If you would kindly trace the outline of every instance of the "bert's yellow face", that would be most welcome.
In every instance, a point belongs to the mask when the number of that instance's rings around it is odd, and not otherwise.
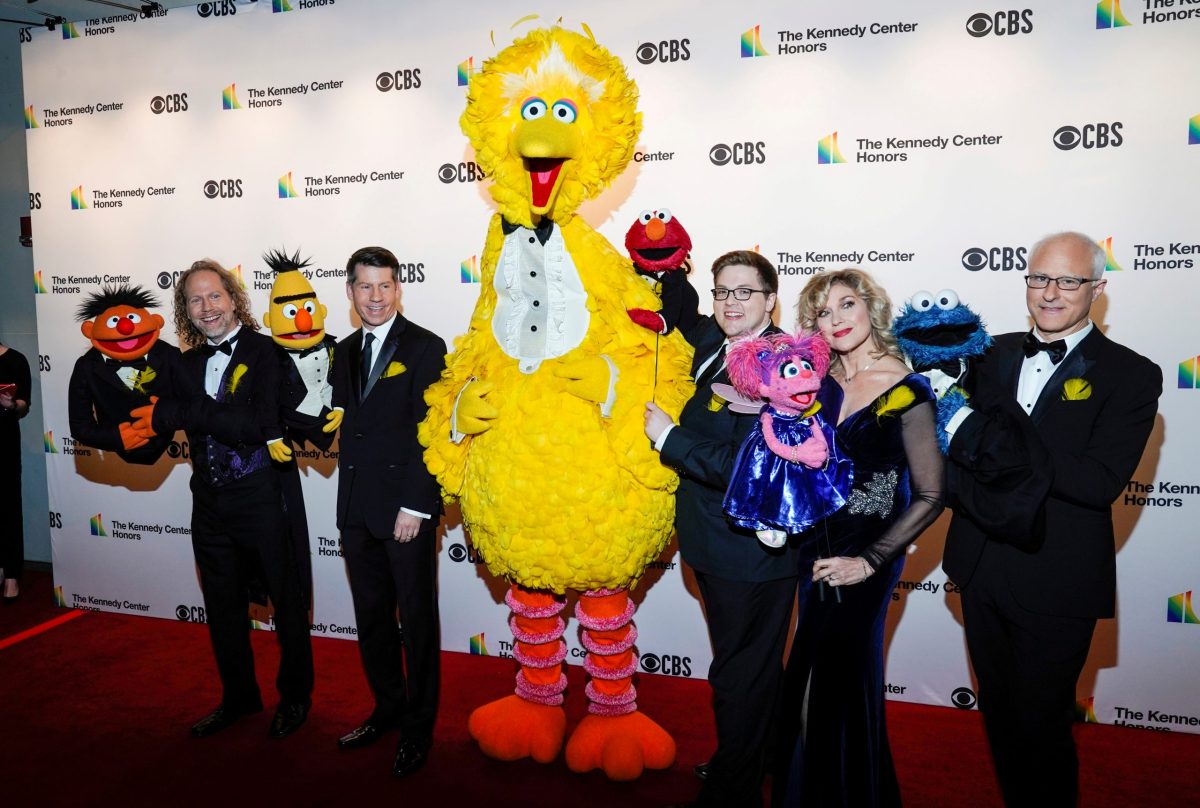
[[[263,323],[271,331],[274,341],[286,349],[294,351],[303,350],[319,343],[324,337],[324,323],[328,309],[320,303],[311,285],[299,270],[278,272],[270,293],[270,309],[263,317]]]

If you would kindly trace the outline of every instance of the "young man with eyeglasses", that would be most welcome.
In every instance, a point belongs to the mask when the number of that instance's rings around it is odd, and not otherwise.
[[[1001,335],[973,372],[969,404],[951,418],[948,478],[954,512],[945,547],[944,570],[961,588],[966,640],[979,686],[978,698],[1004,800],[1007,806],[1073,806],[1078,798],[1078,763],[1072,736],[1076,684],[1086,659],[1097,619],[1115,615],[1115,553],[1111,506],[1133,475],[1154,424],[1163,380],[1158,365],[1107,338],[1089,317],[1092,304],[1105,290],[1106,252],[1085,235],[1067,232],[1045,237],[1031,250],[1025,300],[1034,325],[1030,332]]]
[[[730,526],[721,508],[736,454],[758,416],[738,413],[713,393],[713,383],[730,383],[724,366],[726,346],[741,339],[779,331],[771,319],[777,302],[778,276],[772,264],[757,252],[737,251],[720,256],[713,264],[713,316],[704,318],[686,335],[695,348],[692,372],[697,388],[676,423],[653,403],[646,404],[646,432],[664,462],[680,473],[675,522],[682,556],[695,572],[704,606],[714,655],[709,674],[717,732],[717,747],[708,764],[696,768],[706,782],[694,804],[705,806],[761,805],[765,751],[782,681],[782,656],[797,583],[798,560],[796,547],[766,548],[751,531]]]

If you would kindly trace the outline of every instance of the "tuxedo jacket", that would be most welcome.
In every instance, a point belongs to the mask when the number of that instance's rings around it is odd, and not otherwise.
[[[698,311],[699,301],[698,293],[688,279],[686,271],[682,268],[657,273],[635,266],[636,273],[657,284],[661,307],[659,313],[664,319],[668,333],[677,328],[686,335],[699,324],[700,316]]]
[[[1154,424],[1162,383],[1160,367],[1108,338],[1095,327],[1056,368],[1029,415],[1014,403],[1023,360],[1022,333],[1001,335],[976,370],[970,405],[976,411],[959,426],[950,444],[948,478],[954,514],[947,537],[943,566],[949,578],[961,586],[968,586],[981,565],[994,565],[991,571],[1001,575],[1022,607],[1037,613],[1084,618],[1112,617],[1115,605],[1115,549],[1111,508],[1133,475]],[[1027,479],[1044,481],[1044,493],[1039,497],[1026,490],[997,504],[980,477],[985,466],[1008,457],[1016,467],[1028,462]],[[1007,534],[993,517],[998,509],[1025,513],[1031,536]],[[996,412],[1009,421],[1010,428],[997,430]],[[993,497],[1006,497],[1004,487],[992,493]]]
[[[115,452],[127,462],[148,465],[157,461],[173,437],[173,431],[159,434],[146,445],[131,451],[124,450],[119,430],[119,423],[132,421],[131,410],[149,404],[150,395],[169,396],[174,387],[181,364],[181,353],[177,348],[159,339],[140,362],[110,362],[94,346],[77,360],[70,378],[68,392],[68,413],[72,438],[84,444],[102,450]],[[116,373],[123,366],[154,369],[154,378],[143,385],[142,391],[131,390]]]
[[[758,415],[733,412],[725,402],[715,403],[711,384],[730,382],[726,371],[722,369],[714,375],[702,374],[704,381],[682,410],[678,425],[670,430],[660,452],[661,461],[680,472],[680,484],[676,494],[676,526],[681,554],[686,562],[696,571],[731,580],[760,583],[798,575],[798,557],[796,549],[790,545],[777,549],[766,548],[752,531],[732,526],[724,515],[723,504],[737,452],[758,419]],[[695,348],[692,371],[694,378],[700,365],[718,351],[726,337],[710,315],[702,319],[687,335]],[[771,325],[765,333],[778,333],[779,329]]]
[[[288,438],[295,445],[302,446],[305,440],[322,450],[328,450],[333,443],[334,434],[322,432],[330,409],[324,407],[318,417],[298,412],[295,408],[302,403],[307,394],[307,388],[289,351],[276,344],[280,358],[281,387],[279,396],[280,416]],[[321,342],[312,349],[325,351],[329,357],[331,374],[337,339],[326,333]]]
[[[379,351],[364,389],[359,378],[363,333],[361,329],[338,342],[332,369],[334,406],[345,409],[340,431],[337,525],[343,529],[352,497],[371,534],[380,537],[392,536],[397,513],[401,508],[432,515],[434,524],[442,510],[439,486],[423,462],[423,449],[417,440],[417,427],[428,412],[423,393],[445,369],[446,344],[440,337],[397,314],[386,341],[374,348]]]

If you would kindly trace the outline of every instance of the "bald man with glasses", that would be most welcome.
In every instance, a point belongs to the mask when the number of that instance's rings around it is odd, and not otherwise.
[[[1076,684],[1087,656],[1097,619],[1113,617],[1115,609],[1115,549],[1111,507],[1134,474],[1154,424],[1163,381],[1158,365],[1107,338],[1090,318],[1091,306],[1105,290],[1106,252],[1084,234],[1066,232],[1044,238],[1031,250],[1025,301],[1034,326],[1029,332],[1002,335],[972,372],[969,403],[948,420],[948,480],[954,514],[945,545],[944,570],[961,587],[965,635],[979,687],[978,699],[1004,800],[1007,806],[1074,806],[1077,800],[1078,763],[1072,736]]]

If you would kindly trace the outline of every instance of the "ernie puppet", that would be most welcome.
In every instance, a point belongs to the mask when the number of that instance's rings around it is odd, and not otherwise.
[[[492,573],[507,580],[517,672],[515,694],[480,707],[470,717],[469,730],[487,755],[504,760],[553,761],[566,738],[563,618],[566,592],[579,593],[575,615],[581,625],[586,657],[588,713],[566,743],[566,762],[577,773],[600,768],[612,779],[627,780],[674,763],[675,741],[638,708],[632,679],[637,663],[631,590],[672,534],[676,473],[661,464],[643,433],[643,403],[653,400],[676,417],[690,395],[690,348],[676,330],[663,338],[630,320],[630,309],[658,310],[659,300],[626,259],[575,213],[581,202],[600,193],[628,165],[640,131],[636,88],[619,60],[591,38],[556,27],[534,31],[500,52],[472,77],[461,124],[492,184],[488,188],[498,208],[490,223],[483,252],[481,293],[466,334],[458,339],[442,379],[426,391],[429,413],[419,430],[427,464],[449,499],[458,498],[474,545]]]

